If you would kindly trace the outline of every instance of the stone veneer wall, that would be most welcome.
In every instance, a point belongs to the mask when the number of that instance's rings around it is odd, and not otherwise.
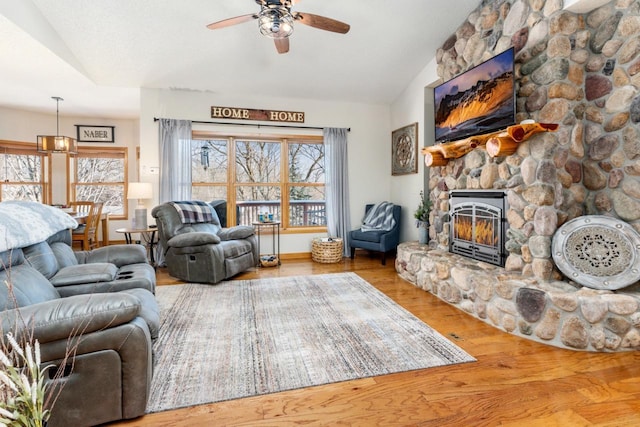
[[[623,293],[585,288],[563,281],[548,281],[523,276],[519,273],[507,272],[502,268],[456,255],[440,249],[435,249],[413,242],[399,244],[396,260],[396,270],[403,279],[489,324],[512,334],[549,345],[575,350],[609,352],[640,350],[640,294],[637,290]]]
[[[485,0],[437,51],[438,73],[445,81],[513,46],[516,52],[517,119],[560,124],[558,132],[539,134],[520,144],[516,154],[492,159],[484,150],[478,149],[441,167],[432,167],[429,172],[429,191],[434,207],[431,213],[430,247],[411,242],[399,245],[395,266],[400,276],[443,300],[488,323],[513,334],[558,347],[591,351],[640,350],[640,283],[618,291],[607,291],[585,288],[564,278],[555,266],[551,253],[553,235],[562,224],[575,217],[592,214],[607,215],[624,220],[640,232],[640,0],[615,0],[588,14],[580,15],[562,10],[562,0]],[[463,189],[505,190],[511,208],[506,214],[510,227],[506,244],[509,255],[504,269],[449,253],[449,191]]]
[[[429,190],[434,206],[431,215],[430,236],[438,247],[447,250],[449,241],[449,191],[456,189],[505,189],[510,206],[507,216],[510,226],[506,270],[544,280],[562,279],[551,257],[551,242],[556,229],[570,219],[587,214],[609,215],[626,221],[640,230],[640,0],[616,0],[588,14],[580,15],[562,10],[562,0],[485,0],[437,51],[438,73],[445,81],[514,45],[516,52],[517,108],[518,122],[525,119],[560,124],[558,132],[539,134],[521,144],[514,155],[491,159],[484,150],[478,149],[444,166],[430,168]]]

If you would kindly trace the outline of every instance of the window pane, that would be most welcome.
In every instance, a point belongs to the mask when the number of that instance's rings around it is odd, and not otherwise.
[[[289,182],[323,183],[325,179],[324,176],[324,144],[296,143],[289,143]]]
[[[326,226],[325,205],[325,190],[323,186],[296,186],[290,188],[289,200],[289,226]]]
[[[236,182],[247,183],[276,183],[280,182],[280,143],[259,141],[236,141]]]
[[[271,213],[276,221],[281,219],[280,206],[280,198],[281,200],[280,188],[275,186],[240,186],[236,188],[236,204],[238,216],[238,224],[245,225],[249,225],[253,222],[258,220],[259,213]]]
[[[16,185],[4,184],[1,186],[2,192],[1,200],[5,201],[14,200],[42,202],[42,185],[32,185],[24,184]]]
[[[0,154],[0,165],[2,168],[2,173],[0,175],[4,181],[15,182],[41,182],[41,165],[42,160],[41,156],[33,155],[11,154]]]
[[[125,206],[127,202],[124,197],[125,189],[125,179],[126,149],[98,149],[94,150],[87,148],[76,156],[70,159],[71,165],[75,165],[76,180],[72,197],[77,201],[94,201],[103,203],[103,212],[108,213],[118,219],[126,218]]]
[[[222,199],[225,200],[227,199],[227,192],[226,187],[222,186],[192,186],[192,199],[210,202],[214,200]]]
[[[88,201],[103,202],[103,213],[109,213],[115,215],[124,215],[124,205],[123,201],[124,185],[76,185],[76,201]]]
[[[124,159],[120,158],[103,158],[79,157],[77,160],[77,177],[78,183],[124,182]]]
[[[224,183],[227,181],[228,159],[228,140],[194,140],[191,142],[192,162],[192,182],[203,182]]]

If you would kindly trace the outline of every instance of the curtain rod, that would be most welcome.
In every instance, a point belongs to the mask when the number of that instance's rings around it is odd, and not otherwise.
[[[264,124],[244,123],[228,122],[206,121],[199,121],[193,120],[192,123],[203,124],[231,125],[240,126],[252,126],[260,128],[261,127],[281,128],[304,129],[323,130],[323,127],[302,126],[288,125]],[[154,122],[160,121],[160,118],[154,117]],[[351,128],[347,128],[347,131],[350,132]]]

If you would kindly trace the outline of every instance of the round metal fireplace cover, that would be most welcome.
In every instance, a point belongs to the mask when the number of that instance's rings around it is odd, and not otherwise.
[[[597,215],[579,217],[567,222],[558,229],[553,238],[552,249],[553,259],[560,270],[570,279],[584,286],[596,289],[611,290],[619,289],[630,285],[640,280],[640,264],[638,254],[640,247],[640,236],[631,225],[615,218]]]

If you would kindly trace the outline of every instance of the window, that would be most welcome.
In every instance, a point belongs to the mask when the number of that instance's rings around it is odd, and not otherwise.
[[[1,141],[0,146],[0,201],[17,200],[33,201],[43,203],[47,203],[49,199],[45,182],[45,161],[49,157],[44,153],[36,152],[36,144],[7,142]]]
[[[289,202],[289,224],[295,226],[326,226],[325,205],[324,144],[320,143],[308,143],[293,141],[288,144],[288,162],[289,178],[288,182]]]
[[[228,181],[228,147],[229,145],[227,140],[205,140],[201,141],[195,140],[192,143],[192,199],[197,200],[211,201],[218,199],[227,199]]]
[[[259,214],[266,211],[282,222],[282,228],[293,228],[326,227],[325,206],[324,145],[321,137],[303,137],[251,138],[227,136],[213,138],[204,133],[195,135],[192,144],[192,199],[209,201],[224,198],[227,202],[227,224],[250,224],[258,219]]]
[[[127,149],[119,147],[102,147],[98,148],[88,147],[80,147],[78,153],[70,157],[72,176],[74,178],[70,184],[70,200],[81,201],[98,201],[103,203],[103,212],[110,214],[110,218],[117,219],[125,219],[127,210],[126,190],[127,162]]]

